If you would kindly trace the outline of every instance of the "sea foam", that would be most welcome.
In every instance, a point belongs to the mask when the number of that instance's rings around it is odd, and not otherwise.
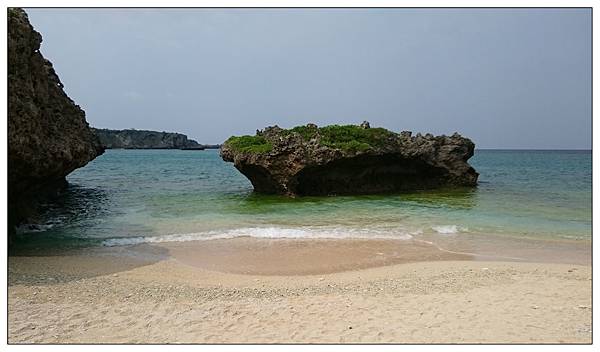
[[[178,242],[224,239],[246,237],[272,239],[382,239],[393,239],[406,240],[411,239],[414,235],[421,234],[420,230],[410,232],[403,230],[356,228],[350,228],[338,227],[334,228],[312,227],[284,228],[286,227],[246,227],[219,231],[215,230],[195,233],[175,234],[171,234],[151,236],[125,237],[105,239],[102,243],[105,246],[112,246],[131,245],[145,243]]]
[[[440,234],[456,234],[460,232],[467,232],[469,228],[461,227],[460,227],[456,225],[444,225],[440,226],[432,226],[431,228],[435,231]]]

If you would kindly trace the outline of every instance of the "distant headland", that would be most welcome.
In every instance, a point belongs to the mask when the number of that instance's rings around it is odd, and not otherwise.
[[[189,139],[185,134],[171,132],[129,129],[121,130],[103,129],[91,128],[99,139],[103,147],[107,149],[170,149],[193,150],[216,149],[220,148],[220,145],[203,145],[192,139]]]

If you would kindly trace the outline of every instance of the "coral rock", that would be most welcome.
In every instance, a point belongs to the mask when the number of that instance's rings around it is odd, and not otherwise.
[[[413,137],[410,132],[395,133],[382,128],[366,128],[354,125],[342,126],[333,125],[319,128],[313,124],[287,130],[277,127],[268,127],[253,136],[231,137],[221,147],[221,157],[226,161],[233,162],[235,167],[250,180],[256,192],[273,194],[302,195],[369,194],[428,189],[449,186],[476,186],[478,174],[466,161],[474,154],[475,145],[472,141],[457,134],[450,136],[417,135]]]
[[[41,35],[33,29],[25,12],[17,8],[8,8],[8,182],[9,216],[9,233],[13,230],[15,224],[27,217],[35,208],[36,201],[45,195],[55,193],[66,184],[65,176],[75,169],[85,165],[97,156],[103,153],[103,149],[86,122],[84,111],[67,96],[59,79],[51,63],[42,56],[39,50],[42,39]]]

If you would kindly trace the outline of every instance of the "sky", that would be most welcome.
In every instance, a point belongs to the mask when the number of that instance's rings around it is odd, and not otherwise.
[[[332,124],[357,124],[366,119],[373,126],[435,134],[451,134],[456,131],[473,140],[478,148],[591,149],[591,9],[62,9],[26,9],[33,27],[43,35],[42,54],[52,62],[69,96],[86,111],[86,119],[93,127],[118,129],[133,128],[184,133],[201,143],[220,143],[232,135],[251,134],[265,126],[291,127],[313,122],[320,126]]]

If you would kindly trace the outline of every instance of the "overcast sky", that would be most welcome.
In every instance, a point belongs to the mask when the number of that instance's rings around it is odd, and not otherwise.
[[[131,128],[182,132],[202,143],[220,143],[231,135],[254,134],[256,129],[275,124],[286,127],[313,122],[319,125],[358,123],[365,120],[388,129],[450,134],[456,131],[470,138],[481,148],[591,148],[591,9],[516,9],[512,10],[450,9],[304,9],[27,9],[32,24],[43,36],[42,52],[54,65],[70,97],[86,111],[88,122],[95,127],[120,129]]]

